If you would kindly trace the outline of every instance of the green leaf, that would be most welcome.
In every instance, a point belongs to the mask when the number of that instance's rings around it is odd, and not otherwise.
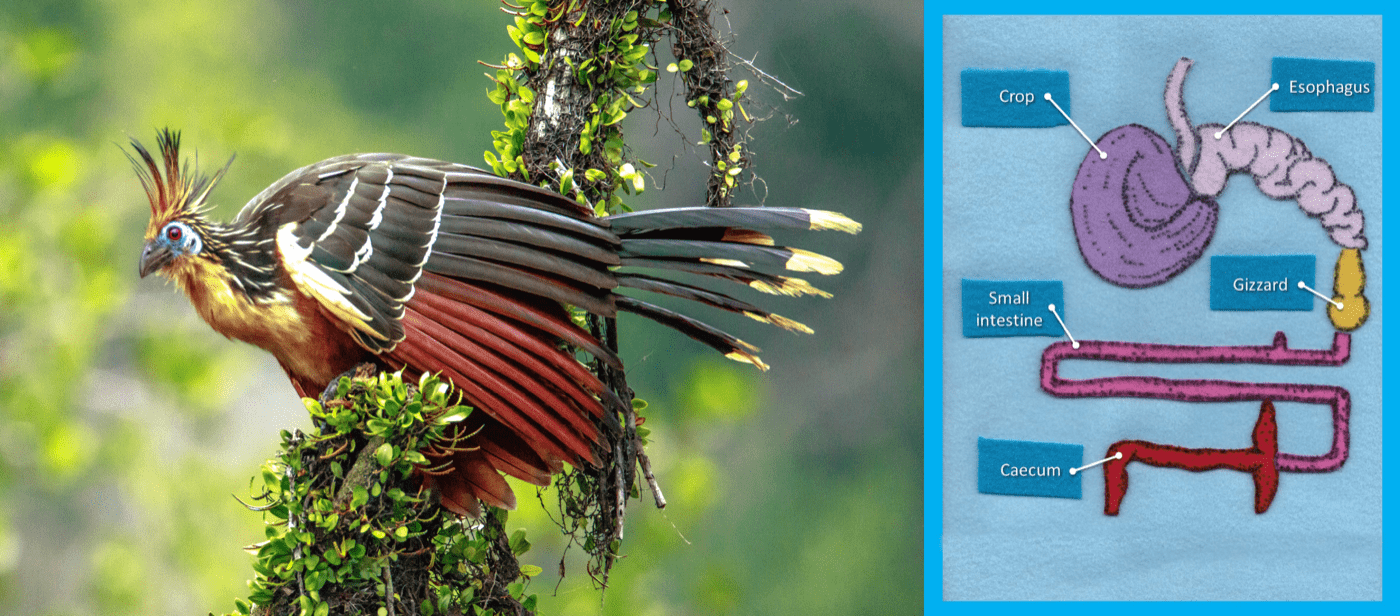
[[[574,179],[574,169],[568,169],[560,175],[560,186],[559,191],[563,194],[567,194],[571,193],[575,190]]]
[[[394,457],[394,448],[392,444],[386,442],[379,446],[374,453],[377,462],[384,467],[389,467]]]
[[[518,529],[512,533],[509,542],[509,546],[514,554],[519,555],[526,553],[531,548],[531,544],[526,537],[526,531],[523,529]]]
[[[522,565],[520,568],[520,573],[526,577],[533,577],[542,573],[543,569],[540,567],[535,565]]]
[[[357,486],[352,486],[352,492],[351,509],[358,509],[364,506],[369,501],[369,494],[367,489],[363,486]]]
[[[372,418],[367,421],[366,430],[370,435],[377,436],[382,434],[394,426],[393,422],[379,418]]]
[[[462,406],[456,406],[449,412],[438,419],[438,423],[445,424],[457,423],[465,419],[472,412],[472,407]]]

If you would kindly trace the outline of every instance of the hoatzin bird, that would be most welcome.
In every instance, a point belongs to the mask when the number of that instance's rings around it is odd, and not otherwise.
[[[714,348],[730,358],[766,369],[751,345],[698,320],[617,292],[623,287],[670,295],[742,314],[790,330],[811,333],[808,327],[716,291],[631,270],[665,270],[731,280],[770,294],[831,296],[800,279],[773,273],[783,271],[834,274],[842,269],[835,260],[803,250],[778,246],[762,229],[859,230],[861,225],[838,213],[792,208],[684,208],[644,211],[597,219],[587,207],[559,194],[462,165],[395,154],[358,154],[335,157],[294,171],[252,198],[230,224],[217,223],[204,216],[205,200],[228,166],[210,178],[186,167],[179,154],[179,134],[164,130],[157,136],[164,172],[149,152],[133,139],[134,165],[153,208],[138,269],[142,277],[157,272],[177,282],[202,317],[220,334],[261,347],[277,358],[300,396],[312,395],[364,361],[413,373],[441,373],[476,411],[462,429],[476,432],[451,459],[453,472],[434,478],[445,506],[462,515],[476,515],[479,501],[512,509],[516,500],[500,472],[543,486],[564,464],[597,464],[593,445],[600,437],[599,418],[614,416],[603,407],[618,400],[571,352],[576,347],[620,370],[619,357],[570,320],[565,304],[611,318],[621,310],[653,319]]]

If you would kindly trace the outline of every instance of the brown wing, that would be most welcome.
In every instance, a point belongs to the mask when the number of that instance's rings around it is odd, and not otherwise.
[[[841,265],[814,253],[778,246],[765,234],[743,228],[858,230],[859,225],[840,215],[809,210],[762,208],[660,210],[596,220],[590,210],[561,195],[460,165],[397,155],[344,156],[301,169],[264,191],[238,217],[274,229],[283,267],[301,292],[316,299],[358,343],[394,367],[444,374],[479,412],[468,429],[481,431],[466,444],[477,448],[454,455],[455,473],[433,479],[442,486],[446,504],[463,514],[472,512],[462,495],[469,494],[497,506],[513,506],[514,496],[492,468],[540,485],[566,464],[593,463],[601,424],[617,421],[603,406],[620,403],[561,343],[579,348],[620,369],[619,359],[571,321],[561,304],[569,304],[606,317],[625,310],[656,320],[740,360],[765,368],[751,345],[693,318],[613,292],[620,286],[681,297],[798,331],[811,329],[748,303],[704,288],[638,273],[614,272],[625,265],[737,280],[761,291],[788,295],[825,294],[798,279],[778,275],[772,271],[836,273]]]
[[[618,285],[607,267],[618,262],[614,246],[620,241],[583,209],[551,193],[457,165],[399,156],[372,155],[336,159],[301,170],[266,191],[239,218],[275,225],[283,267],[299,290],[317,300],[357,342],[393,366],[445,375],[481,415],[468,429],[481,431],[467,444],[480,449],[455,455],[456,473],[435,479],[448,495],[465,491],[498,507],[514,503],[504,483],[488,480],[482,468],[498,469],[533,483],[544,483],[566,463],[579,464],[595,461],[592,445],[599,437],[594,421],[604,416],[601,399],[616,399],[597,379],[558,344],[566,341],[620,367],[616,357],[567,318],[560,301],[615,315],[610,289]]]

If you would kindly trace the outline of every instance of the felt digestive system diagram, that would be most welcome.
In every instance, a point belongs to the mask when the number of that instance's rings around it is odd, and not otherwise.
[[[1348,170],[1328,163],[1330,152],[1310,149],[1303,134],[1268,124],[1288,112],[1374,111],[1375,65],[1365,60],[1271,57],[1272,74],[1260,77],[1257,99],[1239,101],[1235,118],[1197,123],[1187,102],[1193,59],[1163,57],[1161,89],[1154,92],[1171,133],[1164,136],[1143,122],[1116,126],[1094,140],[1073,114],[1069,72],[1050,69],[965,69],[961,71],[962,126],[1018,129],[1066,126],[1082,137],[1083,156],[1057,202],[1067,204],[1068,234],[1045,241],[1059,251],[1069,241],[1094,278],[1074,284],[1043,263],[1022,264],[1025,275],[989,259],[982,262],[989,275],[959,277],[962,340],[1047,336],[1064,338],[1040,348],[1037,376],[1014,369],[1028,359],[1004,357],[1006,378],[1038,378],[1039,391],[1053,399],[1106,401],[1116,413],[1161,413],[1164,407],[1147,401],[1186,403],[1187,411],[1169,410],[1159,422],[1173,424],[1199,420],[1198,407],[1238,414],[1242,402],[1251,405],[1252,427],[1208,444],[1147,440],[1125,430],[1108,444],[1028,437],[1025,431],[993,425],[977,434],[977,490],[980,494],[1084,499],[1086,473],[1102,475],[1103,515],[1124,517],[1154,506],[1158,493],[1130,491],[1130,476],[1147,466],[1187,472],[1223,471],[1247,474],[1254,490],[1237,501],[1259,516],[1269,513],[1289,487],[1287,475],[1337,473],[1350,459],[1353,413],[1380,413],[1379,406],[1356,406],[1349,388],[1328,381],[1347,371],[1354,353],[1378,354],[1378,348],[1353,348],[1353,334],[1369,322],[1378,306],[1367,294],[1366,259],[1372,241],[1362,207],[1369,196],[1353,188]],[[1270,218],[1261,241],[1234,229],[1222,243],[1218,231],[1240,220],[1229,209],[1261,201],[1234,196],[1250,186],[1272,207],[1292,207],[1293,221]],[[1127,306],[1135,293],[1151,294],[1165,318],[1200,326],[1181,335],[1154,325],[1148,310],[1128,314],[1105,306],[1121,296]],[[1137,322],[1118,339],[1101,339],[1108,320]],[[1295,419],[1308,412],[1327,416],[1327,435],[1319,432],[1319,422]],[[1102,319],[1077,320],[1087,302]],[[1289,443],[1305,443],[1313,449],[1292,450]],[[986,340],[982,352],[1002,352]]]

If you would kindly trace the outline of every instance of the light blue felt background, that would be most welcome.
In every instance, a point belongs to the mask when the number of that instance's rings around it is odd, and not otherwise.
[[[1372,600],[1381,598],[1381,325],[1381,111],[1384,92],[1380,17],[944,17],[942,24],[942,375],[942,597],[947,600],[984,599],[1043,600]],[[1186,104],[1193,123],[1229,122],[1268,88],[1273,56],[1367,60],[1377,63],[1375,113],[1272,113],[1263,104],[1246,117],[1299,137],[1353,189],[1366,216],[1368,295],[1374,300],[1370,322],[1354,334],[1352,361],[1340,368],[1209,365],[1180,366],[1071,362],[1061,367],[1068,379],[1129,374],[1341,385],[1352,393],[1351,457],[1341,470],[1324,475],[1285,474],[1270,511],[1255,515],[1250,476],[1228,470],[1199,473],[1134,465],[1120,517],[1102,515],[1103,473],[1086,475],[1083,500],[997,496],[977,493],[977,437],[1084,444],[1086,460],[1097,460],[1112,441],[1130,438],[1188,447],[1247,448],[1258,403],[1193,404],[1139,399],[1055,399],[1039,389],[1038,369],[1045,338],[962,338],[958,286],[961,278],[1064,281],[1069,332],[1082,339],[1221,345],[1263,345],[1284,330],[1292,348],[1327,348],[1334,332],[1323,312],[1210,312],[1208,256],[1219,254],[1316,254],[1318,285],[1329,288],[1338,248],[1292,201],[1270,201],[1245,176],[1234,176],[1219,199],[1220,223],[1201,261],[1165,285],[1136,291],[1112,286],[1089,271],[1077,249],[1068,212],[1070,184],[1089,145],[1072,129],[965,128],[960,125],[958,75],[964,68],[1069,70],[1075,119],[1093,139],[1122,124],[1141,123],[1176,143],[1162,108],[1164,77],[1182,55],[1196,60],[1186,83]],[[1324,406],[1279,403],[1280,445],[1284,452],[1319,455],[1329,448],[1332,427]]]

